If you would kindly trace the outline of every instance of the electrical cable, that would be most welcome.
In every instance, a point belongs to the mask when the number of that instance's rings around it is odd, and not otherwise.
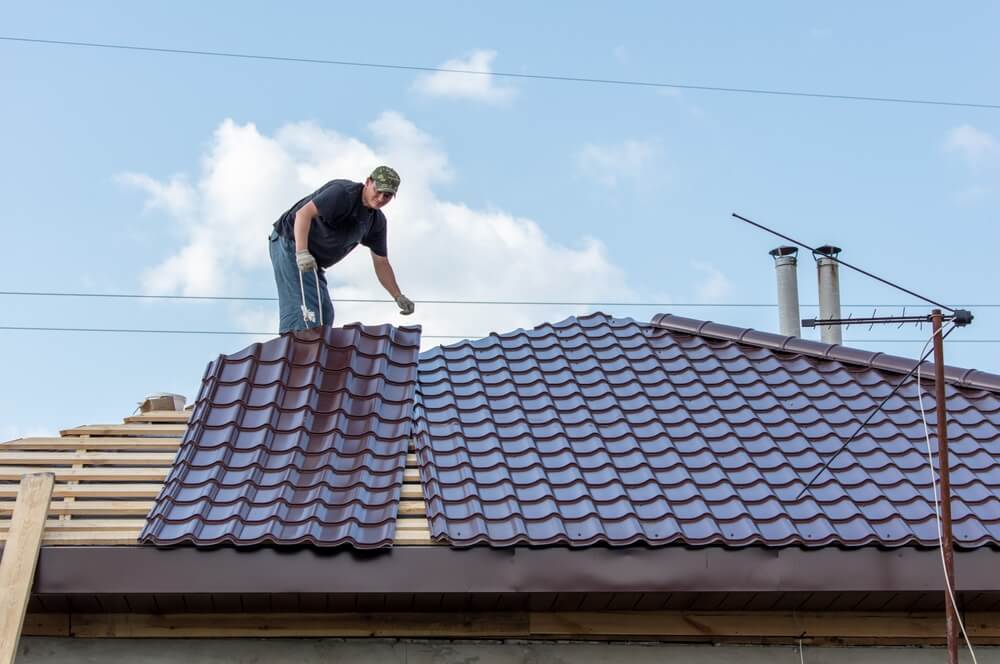
[[[588,77],[475,70],[451,68],[312,58],[266,55],[232,52],[141,46],[118,44],[31,38],[8,36],[0,36],[0,40],[11,42],[147,52],[166,54],[177,54],[297,63],[315,64],[380,69],[498,77],[507,78],[669,89],[808,98],[833,100],[923,105],[1000,110],[1000,104],[896,97],[883,97],[809,92],[756,88],[744,88]]]
[[[0,330],[15,331],[79,332],[157,334],[194,334],[217,335],[277,336],[274,331],[264,332],[242,331],[196,330],[143,329],[109,328],[76,328],[54,327],[22,326],[0,326]],[[422,338],[459,339],[477,339],[481,336],[437,335],[421,335]]]
[[[0,326],[0,331],[33,331],[68,332],[125,333],[173,334],[237,335],[258,336],[274,336],[276,332],[246,331],[209,330],[134,329],[130,328],[93,328],[29,326]],[[843,343],[923,343],[924,339],[848,339]],[[469,335],[433,335],[421,334],[422,338],[429,339],[440,339],[475,340],[485,338],[495,333]],[[953,341],[953,343],[1000,343],[1000,339],[962,339]]]
[[[648,302],[609,301],[603,302],[570,301],[506,300],[466,300],[444,299],[422,299],[415,301],[420,304],[451,305],[502,305],[535,306],[565,306],[668,307],[733,308],[775,308],[780,306],[776,303],[717,303],[695,302]],[[242,296],[208,296],[112,293],[57,292],[51,291],[0,291],[0,296],[78,297],[89,298],[212,301],[249,301],[276,302],[278,297]],[[919,304],[889,303],[891,304],[840,304],[841,308],[894,308],[923,306]],[[337,298],[336,301],[342,303],[394,303],[392,299],[368,298]],[[1000,303],[987,303],[983,304],[962,304],[958,306],[984,308],[1000,308]],[[817,308],[821,305],[804,303],[800,307]]]
[[[954,609],[955,617],[960,627],[974,664],[978,664],[975,653],[960,614],[954,592],[948,577],[945,556],[940,507],[938,496],[938,492],[933,463],[933,457],[930,439],[930,434],[923,402],[923,390],[921,384],[921,372],[919,363],[916,375],[916,387],[925,436],[930,474],[932,485],[932,494],[934,501],[938,537],[943,573],[948,597]],[[942,327],[937,332],[933,333],[924,346],[924,351],[931,343],[935,335],[941,333]],[[952,323],[947,333],[942,336],[942,342],[947,335],[955,327]],[[939,459],[939,464],[949,464],[950,459]]]

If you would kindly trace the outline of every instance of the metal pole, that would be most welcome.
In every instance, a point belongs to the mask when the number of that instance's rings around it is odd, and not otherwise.
[[[941,334],[942,314],[941,309],[933,309],[932,314],[935,378],[935,397],[938,445],[941,524],[943,536],[943,554],[948,585],[957,596],[955,588],[951,509],[949,459],[947,433],[947,414],[945,400],[943,349],[943,342]],[[957,618],[951,598],[946,594],[945,600],[948,659],[949,664],[958,664],[958,639]]]
[[[839,265],[836,257],[842,249],[831,245],[825,245],[818,248],[815,256],[817,268],[818,295],[820,308],[819,319],[840,319],[841,312],[839,276]],[[822,342],[830,344],[842,344],[842,328],[838,325],[821,325],[820,330]]]
[[[787,336],[800,337],[800,312],[797,279],[797,247],[783,246],[773,249],[770,253],[774,259],[777,282],[779,324],[780,334]]]

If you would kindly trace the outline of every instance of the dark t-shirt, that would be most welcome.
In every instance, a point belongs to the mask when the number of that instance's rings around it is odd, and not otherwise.
[[[310,201],[314,203],[318,212],[311,222],[308,240],[308,249],[322,269],[328,267],[340,261],[360,243],[368,247],[378,256],[387,256],[387,225],[385,216],[381,211],[364,207],[361,198],[363,184],[339,179],[328,182],[315,192],[299,201],[273,224],[279,235],[294,240],[294,220],[296,212]]]

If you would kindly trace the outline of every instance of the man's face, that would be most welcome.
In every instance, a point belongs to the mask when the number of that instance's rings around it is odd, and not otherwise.
[[[394,194],[390,192],[380,192],[376,190],[376,183],[370,178],[368,178],[363,189],[363,204],[367,207],[375,209],[380,209],[386,205],[394,198]]]

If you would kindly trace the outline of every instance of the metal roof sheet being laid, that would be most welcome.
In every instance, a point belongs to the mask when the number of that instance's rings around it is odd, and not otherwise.
[[[644,544],[804,546],[935,546],[938,536],[915,380],[911,379],[800,499],[801,489],[901,379],[914,361],[670,316],[657,316],[652,324],[595,314],[430,350],[420,356],[415,436],[432,536],[453,545]],[[1000,543],[1000,376],[948,369],[948,399],[955,543],[960,549]],[[925,386],[924,405],[934,437],[933,390]]]
[[[182,445],[139,540],[158,545],[189,543],[204,546],[226,543],[238,545],[310,543],[319,546],[352,545],[357,548],[389,547],[393,539],[411,427],[421,328],[351,325],[342,328],[326,327],[291,333],[220,358],[209,364]]]

